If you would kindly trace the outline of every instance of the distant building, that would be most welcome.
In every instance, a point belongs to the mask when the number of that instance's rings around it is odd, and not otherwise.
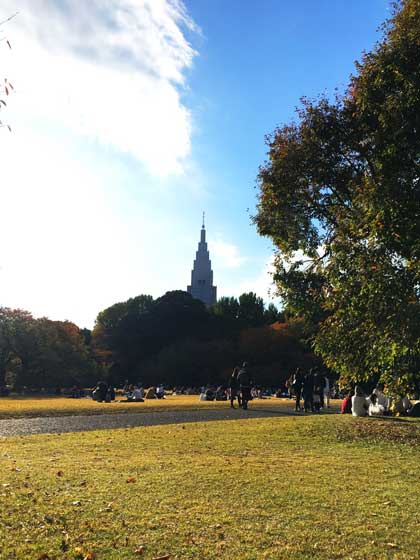
[[[191,285],[187,287],[187,292],[191,294],[193,298],[201,300],[208,307],[214,304],[217,298],[217,287],[213,285],[213,272],[211,268],[211,263],[206,241],[206,233],[203,213],[203,222],[201,232],[201,236],[191,275]]]

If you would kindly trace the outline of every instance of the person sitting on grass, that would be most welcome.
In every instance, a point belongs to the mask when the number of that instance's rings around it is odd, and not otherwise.
[[[213,389],[209,388],[207,388],[205,392],[205,400],[207,401],[211,401],[215,400],[215,393]]]
[[[133,387],[134,386],[130,385],[129,390],[125,393],[127,398],[127,402],[144,402],[143,395],[144,397],[144,391],[142,387],[139,388],[137,385]],[[123,402],[125,401],[120,401]]]
[[[352,410],[352,398],[354,394],[354,393],[351,389],[344,398],[341,404],[341,414],[351,414]]]
[[[412,417],[416,417],[416,418],[420,417],[420,401],[414,403],[412,407],[408,410],[407,415]]]
[[[164,386],[161,384],[157,386],[156,391],[156,397],[159,399],[164,399],[165,397],[165,395]]]
[[[384,414],[385,414],[389,413],[390,405],[390,399],[386,396],[384,392],[385,388],[384,384],[380,383],[378,383],[372,393],[376,395],[377,399],[377,403],[382,406],[383,406],[384,410]]]
[[[92,393],[92,398],[98,402],[102,402],[105,401],[106,396],[108,389],[108,385],[103,381],[99,381],[96,387]]]
[[[355,388],[355,394],[352,398],[352,415],[358,417],[362,417],[367,415],[369,407],[370,399],[367,399],[361,387],[357,386]]]
[[[114,387],[110,386],[109,386],[106,393],[105,397],[105,401],[106,403],[110,403],[113,401],[115,401],[115,391]]]
[[[143,395],[144,397],[144,391],[142,387],[135,386],[133,391],[132,394],[132,399],[135,401],[140,402],[144,402]]]
[[[368,415],[371,416],[383,416],[385,411],[384,407],[380,404],[379,405],[377,397],[375,393],[370,394],[370,401],[371,401],[368,408]]]
[[[154,388],[153,386],[149,388],[146,393],[145,399],[155,399],[156,397],[155,386]]]
[[[397,416],[404,416],[408,415],[409,411],[412,407],[412,404],[410,400],[407,396],[400,395],[392,404],[390,408],[391,413]]]

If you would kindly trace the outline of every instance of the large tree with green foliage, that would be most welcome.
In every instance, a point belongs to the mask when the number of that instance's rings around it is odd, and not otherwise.
[[[363,56],[345,94],[332,101],[324,96],[315,101],[304,99],[296,121],[277,129],[268,138],[268,161],[260,168],[258,212],[254,219],[260,234],[271,237],[277,249],[275,280],[280,294],[290,310],[307,317],[320,325],[313,343],[329,367],[340,373],[343,381],[372,381],[380,379],[402,390],[418,387],[419,376],[416,358],[420,351],[420,1],[406,0],[395,5],[392,19],[384,25],[382,39],[371,52]]]

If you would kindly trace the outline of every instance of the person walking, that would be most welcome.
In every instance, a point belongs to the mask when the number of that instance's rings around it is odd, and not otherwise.
[[[248,366],[247,362],[244,362],[238,374],[237,378],[240,390],[241,398],[241,405],[244,410],[247,410],[249,400],[251,400],[251,382],[250,377],[248,371]]]
[[[239,367],[235,367],[229,380],[228,386],[229,388],[230,407],[235,409],[234,403],[235,399],[238,398],[238,406],[241,407],[241,399],[239,391],[238,375],[239,371]]]

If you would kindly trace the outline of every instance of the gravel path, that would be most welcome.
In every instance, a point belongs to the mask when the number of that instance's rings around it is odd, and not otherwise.
[[[0,438],[35,434],[77,432],[105,429],[110,429],[180,423],[210,421],[220,420],[249,419],[255,418],[297,415],[293,410],[285,407],[273,408],[258,408],[251,407],[246,411],[239,409],[196,410],[182,411],[167,411],[94,415],[9,419],[0,420]]]

